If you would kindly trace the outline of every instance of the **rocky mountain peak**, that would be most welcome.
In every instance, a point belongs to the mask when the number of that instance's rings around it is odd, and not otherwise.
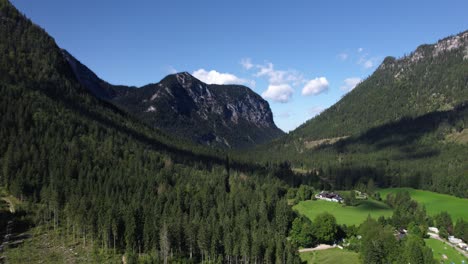
[[[408,55],[403,57],[399,59],[395,59],[394,57],[387,57],[379,67],[379,69],[383,70],[393,68],[398,64],[399,68],[411,66],[411,64],[417,63],[425,59],[430,58],[435,58],[445,53],[450,52],[460,52],[464,60],[468,60],[468,31],[466,31],[440,40],[434,44],[425,44],[421,45],[413,52]]]
[[[246,147],[265,142],[282,135],[282,131],[275,126],[269,104],[263,98],[247,87],[239,85],[209,85],[199,80],[186,71],[166,76],[159,82],[138,88],[112,85],[102,80],[93,72],[63,49],[62,54],[71,67],[78,81],[97,97],[115,104],[149,124],[168,133],[191,139],[197,143],[231,148]]]

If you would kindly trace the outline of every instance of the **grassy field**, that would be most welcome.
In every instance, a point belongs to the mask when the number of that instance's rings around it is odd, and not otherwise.
[[[374,200],[367,200],[363,201],[357,206],[345,206],[342,204],[320,200],[314,201],[311,200],[307,201],[302,201],[292,208],[301,214],[306,216],[312,220],[319,214],[324,212],[328,212],[334,215],[337,220],[338,224],[355,225],[360,225],[370,214],[373,218],[377,218],[382,215],[388,217],[392,215],[392,209],[385,204]]]
[[[4,254],[9,263],[94,263],[117,263],[121,262],[121,256],[110,252],[95,252],[89,244],[85,247],[80,239],[73,240],[71,236],[60,234],[61,233],[48,229],[40,227],[31,229],[29,232],[32,236],[32,238],[26,240],[23,244],[16,248],[7,248]]]
[[[434,215],[442,211],[446,211],[452,216],[452,220],[455,221],[460,218],[468,221],[468,199],[464,199],[444,194],[441,194],[428,191],[419,190],[408,188],[392,188],[388,189],[383,189],[379,190],[383,199],[385,199],[386,195],[390,193],[393,193],[404,190],[408,191],[413,199],[419,203],[425,205],[427,213],[430,215]]]
[[[428,246],[433,250],[434,258],[438,261],[442,263],[456,263],[454,264],[468,263],[468,259],[463,256],[463,255],[454,249],[442,242],[438,240],[434,239],[426,239],[425,241]],[[443,256],[444,255],[448,258],[444,258]]]
[[[310,252],[300,253],[301,260],[306,262],[309,264],[333,264],[337,263],[346,264],[356,264],[360,263],[358,253],[346,250],[342,250],[337,248],[332,248],[334,249],[330,249]]]
[[[75,239],[70,235],[65,234],[59,230],[55,231],[43,226],[35,227],[30,229],[30,225],[26,223],[28,218],[27,212],[21,210],[23,204],[17,199],[9,194],[5,189],[0,187],[0,227],[2,231],[6,230],[7,221],[13,221],[13,228],[12,237],[23,236],[23,238],[17,239],[16,242],[23,241],[18,245],[14,246],[6,246],[0,256],[5,257],[5,263],[104,263],[121,263],[121,254],[114,254],[110,249],[106,252],[95,252],[88,241],[87,246],[83,246],[83,240],[79,238]],[[10,206],[13,206],[14,213],[10,212]],[[0,236],[0,244],[3,242]],[[0,263],[3,263],[1,259]]]

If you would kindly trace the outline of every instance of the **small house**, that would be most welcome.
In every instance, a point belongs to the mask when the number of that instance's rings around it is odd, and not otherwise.
[[[315,196],[315,198],[328,201],[335,202],[340,202],[340,204],[343,200],[343,198],[338,194],[332,193],[334,192],[329,193],[324,191],[321,191],[320,193]]]
[[[430,227],[428,228],[429,232],[437,234],[439,234],[439,232],[438,228],[434,227]]]

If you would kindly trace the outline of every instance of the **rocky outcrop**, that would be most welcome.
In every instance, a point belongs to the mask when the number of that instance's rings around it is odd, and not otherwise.
[[[140,88],[112,85],[101,79],[93,72],[63,49],[62,54],[70,65],[78,81],[98,98],[108,101],[129,112],[148,124],[165,132],[187,138],[201,144],[226,148],[244,148],[269,141],[284,134],[281,130],[276,127],[269,105],[263,98],[247,87],[240,85],[210,85],[202,82],[186,72],[179,73],[167,76],[158,83],[146,85]]]

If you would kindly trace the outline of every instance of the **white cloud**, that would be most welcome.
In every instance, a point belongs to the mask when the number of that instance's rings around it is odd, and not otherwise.
[[[360,53],[365,49],[361,48],[358,48],[357,52],[358,50],[358,53]]]
[[[270,84],[267,90],[262,93],[262,97],[266,99],[270,99],[276,102],[285,103],[287,103],[290,99],[293,93],[293,91],[292,87],[288,84],[282,84],[276,85]]]
[[[313,117],[321,113],[324,109],[324,108],[320,106],[316,106],[314,107],[313,107],[309,109],[308,110],[309,115],[311,115]]]
[[[372,60],[367,60],[363,63],[363,67],[367,69],[371,68],[375,65],[374,64]]]
[[[255,86],[255,81],[240,78],[232,74],[228,73],[221,73],[215,70],[207,71],[204,69],[200,69],[193,72],[192,75],[203,82],[207,83],[208,84],[243,84],[253,86]]]
[[[369,54],[365,53],[367,54],[360,55],[362,56],[358,59],[357,64],[362,66],[364,69],[368,69],[372,68],[378,64],[380,59],[377,57],[369,57]]]
[[[278,85],[282,84],[289,83],[295,86],[304,83],[304,79],[302,75],[296,71],[292,70],[275,70],[273,63],[267,63],[264,65],[254,65],[259,70],[255,75],[257,77],[266,77],[269,83],[274,85]]]
[[[328,80],[324,77],[318,77],[307,82],[303,89],[302,90],[302,95],[316,95],[321,93],[327,90],[329,86],[329,84]]]
[[[177,69],[176,69],[171,65],[167,67],[167,72],[168,70],[169,74],[174,74],[178,72]]]
[[[340,53],[339,55],[338,53],[338,58],[343,61],[347,59],[349,56],[347,53]]]
[[[352,78],[347,78],[343,81],[344,83],[344,85],[340,87],[340,90],[347,92],[348,92],[354,89],[362,80],[361,78],[355,77],[350,77]]]
[[[250,58],[243,58],[240,63],[241,63],[242,67],[245,69],[249,70],[255,66],[252,63]]]

